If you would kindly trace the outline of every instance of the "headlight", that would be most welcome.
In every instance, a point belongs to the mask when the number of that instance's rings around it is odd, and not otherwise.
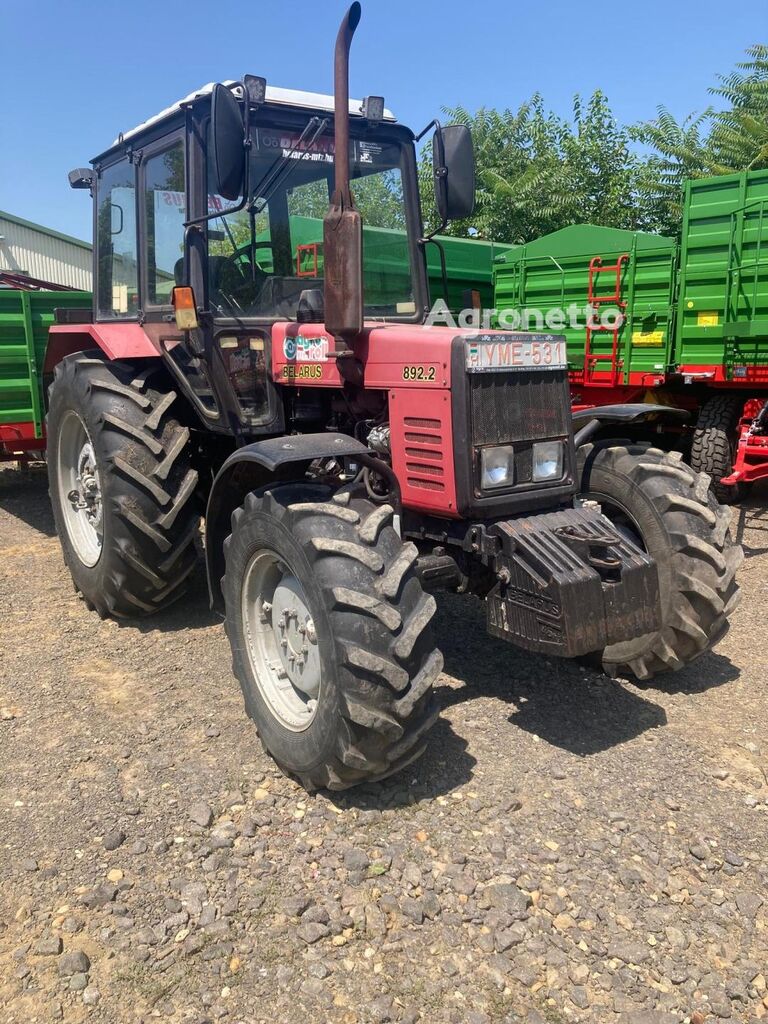
[[[514,482],[514,447],[509,445],[486,448],[481,449],[481,489],[485,490],[505,486],[511,486]]]
[[[533,444],[533,457],[532,480],[538,482],[560,479],[563,473],[563,443],[559,441],[547,441]]]

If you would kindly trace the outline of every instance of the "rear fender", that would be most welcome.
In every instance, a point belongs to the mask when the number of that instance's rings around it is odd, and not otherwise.
[[[91,323],[89,324],[54,324],[50,329],[43,369],[43,373],[52,373],[55,367],[65,356],[81,351],[99,348],[109,360],[158,358],[161,354],[158,348],[138,323]]]
[[[224,571],[224,541],[231,531],[231,518],[234,511],[241,506],[249,493],[274,483],[301,479],[312,462],[318,459],[369,455],[369,448],[353,438],[339,433],[326,432],[322,433],[285,436],[256,442],[238,449],[225,461],[214,480],[208,500],[205,522],[206,564],[211,607],[223,615],[223,601],[221,582]]]

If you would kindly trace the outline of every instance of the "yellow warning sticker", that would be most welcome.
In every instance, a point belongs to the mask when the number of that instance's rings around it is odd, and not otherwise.
[[[663,345],[664,341],[664,330],[651,331],[653,332],[634,331],[632,334],[632,343],[634,346],[659,347]]]
[[[719,322],[719,317],[717,312],[699,312],[697,315],[697,326],[704,327],[718,326]]]

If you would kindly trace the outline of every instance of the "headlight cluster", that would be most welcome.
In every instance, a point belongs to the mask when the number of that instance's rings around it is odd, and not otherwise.
[[[482,490],[496,489],[515,485],[515,449],[513,445],[499,445],[481,449],[480,468],[480,485]],[[564,445],[561,440],[534,443],[531,450],[532,461],[531,480],[536,483],[559,480],[563,474]]]

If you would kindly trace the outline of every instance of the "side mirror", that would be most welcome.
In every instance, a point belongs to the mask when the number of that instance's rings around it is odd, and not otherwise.
[[[467,125],[455,124],[442,127],[438,126],[433,139],[433,167],[436,203],[442,222],[464,219],[472,214],[475,204],[475,161],[471,133]]]
[[[230,89],[220,84],[215,84],[212,95],[211,122],[211,135],[213,150],[214,187],[217,194],[230,201],[237,200],[242,194],[244,182],[246,153],[244,146],[245,131],[239,103]]]

